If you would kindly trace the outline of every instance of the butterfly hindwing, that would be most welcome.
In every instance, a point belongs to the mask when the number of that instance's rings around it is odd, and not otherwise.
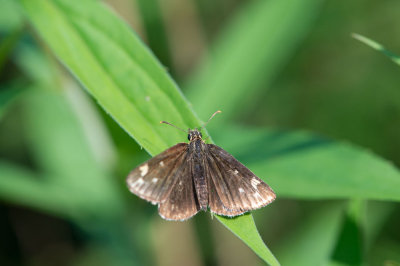
[[[187,154],[185,161],[181,168],[175,174],[174,179],[177,179],[170,192],[167,199],[159,205],[159,212],[160,216],[167,220],[185,220],[195,215],[200,209],[195,193],[194,182],[192,173],[193,167],[193,160],[191,160],[190,154]]]
[[[227,152],[218,146],[211,144],[207,144],[208,155],[206,158],[207,175],[209,195],[209,206],[212,212],[222,215],[229,216],[235,216],[251,210],[257,209],[267,205],[275,199],[275,194],[269,186]]]
[[[131,171],[126,180],[129,190],[140,197],[153,203],[154,204],[163,202],[169,194],[177,176],[176,172],[180,169],[185,162],[188,144],[184,143],[179,143],[147,161]]]

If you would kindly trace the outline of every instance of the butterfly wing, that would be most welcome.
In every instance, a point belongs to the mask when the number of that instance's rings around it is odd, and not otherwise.
[[[209,206],[212,212],[222,215],[229,216],[236,216],[251,210],[257,209],[267,205],[275,199],[276,195],[270,187],[231,155],[220,147],[212,144],[207,144],[208,156],[206,156],[207,177],[209,193]]]
[[[174,174],[177,181],[173,186],[169,195],[167,199],[159,205],[159,212],[160,216],[167,220],[180,220],[182,221],[188,219],[196,214],[200,209],[199,203],[195,194],[195,190],[193,176],[192,172],[193,168],[193,160],[191,160],[190,154],[187,154],[186,159],[181,168]]]
[[[129,190],[138,196],[154,204],[160,203],[166,200],[176,180],[177,173],[183,165],[185,159],[186,159],[188,144],[184,143],[179,143],[142,164],[130,172],[126,180]]]

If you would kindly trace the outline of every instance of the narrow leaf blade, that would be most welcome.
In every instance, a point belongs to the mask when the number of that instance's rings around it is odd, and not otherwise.
[[[400,65],[400,56],[399,56],[388,50],[382,45],[379,43],[362,35],[354,33],[353,35],[352,33],[352,37],[361,42],[378,51],[382,53],[386,56],[388,57],[394,62],[399,65]]]
[[[245,214],[234,218],[228,218],[220,216],[217,216],[218,220],[233,233],[249,246],[260,258],[267,262],[271,265],[280,265],[278,261],[269,249],[264,243],[260,235],[256,229],[255,231],[255,226],[253,216],[249,214]]]

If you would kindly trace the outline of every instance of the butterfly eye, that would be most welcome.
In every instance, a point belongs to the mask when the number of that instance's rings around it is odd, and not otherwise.
[[[199,132],[200,138],[202,138],[202,134],[203,133]]]
[[[190,142],[190,134],[188,134],[188,139]]]

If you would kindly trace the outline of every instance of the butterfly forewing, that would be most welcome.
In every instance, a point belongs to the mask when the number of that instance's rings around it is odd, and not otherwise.
[[[191,217],[197,213],[200,209],[195,193],[194,186],[194,181],[192,177],[193,162],[190,157],[191,157],[189,153],[184,163],[180,169],[175,173],[173,179],[177,179],[176,180],[167,199],[159,205],[159,213],[164,219],[171,220],[185,220]]]
[[[176,181],[177,174],[181,169],[185,161],[187,153],[187,148],[188,144],[184,143],[179,143],[168,149],[162,153],[154,157],[131,171],[126,180],[129,190],[140,197],[153,203],[154,204],[162,202],[166,199],[171,191],[171,189]]]
[[[207,175],[209,194],[209,204],[211,211],[222,215],[231,216],[235,216],[251,210],[257,209],[267,205],[275,199],[275,194],[269,186],[255,175],[247,168],[228,153],[218,146],[211,144],[207,144],[208,155],[206,157],[207,169],[206,173]]]

